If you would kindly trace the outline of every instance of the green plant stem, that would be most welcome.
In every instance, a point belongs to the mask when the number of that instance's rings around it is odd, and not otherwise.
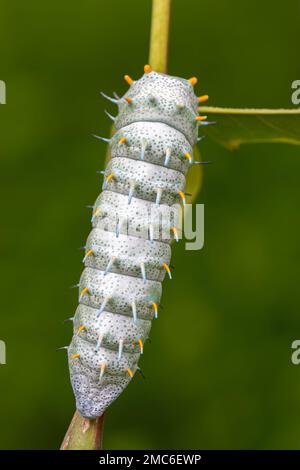
[[[62,444],[60,450],[101,450],[102,446],[104,423],[104,415],[103,415],[95,420],[89,420],[84,418],[76,411],[71,422],[64,439]]]
[[[169,36],[170,14],[171,0],[152,0],[152,9],[151,30],[150,45],[149,62],[154,70],[158,72],[166,73],[167,69],[167,63]],[[104,422],[104,415],[94,420],[89,420],[85,419],[76,411],[70,424],[60,449],[63,450],[101,450],[102,446]]]
[[[158,72],[165,73],[167,72],[168,58],[169,32],[170,28],[171,0],[152,0],[152,8],[151,31],[150,40],[149,63],[153,69]]]

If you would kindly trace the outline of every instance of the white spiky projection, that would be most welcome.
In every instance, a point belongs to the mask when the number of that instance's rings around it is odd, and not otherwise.
[[[198,115],[198,104],[208,99],[207,95],[197,98],[193,88],[197,81],[195,77],[188,80],[154,72],[148,64],[141,79],[134,81],[128,76],[124,77],[130,87],[122,98],[108,98],[119,106],[119,114],[114,120],[116,131],[110,141],[111,158],[104,173],[104,181],[102,191],[94,204],[92,221],[93,227],[86,244],[84,261],[85,265],[79,284],[79,305],[73,318],[74,335],[68,350],[70,374],[78,411],[86,418],[92,419],[102,415],[105,410],[121,393],[131,380],[138,368],[138,361],[150,331],[152,319],[157,316],[162,290],[161,283],[166,273],[171,278],[170,264],[171,252],[170,244],[174,238],[178,241],[179,233],[180,202],[185,203],[185,176],[189,167],[195,163],[193,157],[193,146],[198,140],[198,128],[205,118]]]

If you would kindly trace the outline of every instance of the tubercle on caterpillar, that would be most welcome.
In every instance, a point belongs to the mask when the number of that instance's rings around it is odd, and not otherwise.
[[[171,241],[180,239],[179,216],[180,203],[186,204],[185,176],[189,167],[194,165],[193,146],[198,140],[199,126],[208,124],[203,116],[199,116],[199,105],[209,99],[207,94],[197,98],[193,90],[198,80],[194,77],[188,80],[154,72],[149,64],[144,66],[144,75],[138,80],[133,80],[128,74],[123,77],[130,87],[123,97],[102,95],[118,106],[119,112],[116,118],[107,113],[114,121],[116,131],[111,139],[94,136],[110,144],[111,159],[103,173],[104,178],[102,190],[93,207],[92,222],[93,228],[86,242],[83,262],[85,266],[79,282],[79,305],[73,318],[74,334],[68,352],[71,381],[76,400],[77,409],[83,417],[93,419],[102,415],[105,410],[121,393],[139,369],[138,361],[149,335],[152,319],[157,317],[162,292],[161,283],[166,275],[171,279]],[[170,221],[170,226],[164,226],[166,220]]]

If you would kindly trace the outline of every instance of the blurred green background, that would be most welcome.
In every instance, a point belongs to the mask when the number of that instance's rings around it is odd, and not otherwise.
[[[0,106],[1,218],[1,309],[0,338],[7,344],[7,364],[0,366],[0,390],[1,410],[0,449],[58,449],[74,410],[74,400],[69,380],[65,351],[54,351],[71,340],[71,324],[62,324],[63,319],[73,314],[77,303],[77,292],[68,287],[78,281],[82,268],[80,250],[90,230],[90,212],[84,205],[93,203],[100,190],[100,178],[95,171],[103,168],[106,146],[90,137],[91,132],[107,137],[111,124],[103,112],[104,108],[114,111],[99,95],[100,89],[108,93],[125,91],[124,72],[139,78],[148,55],[151,0],[111,1],[0,1],[0,78],[7,84],[7,105]],[[164,281],[163,309],[152,330],[152,343],[147,345],[141,364],[147,377],[145,381],[138,376],[106,414],[104,445],[106,449],[129,448],[186,448],[227,449],[238,448],[277,449],[300,448],[300,367],[291,364],[291,341],[300,338],[299,240],[300,148],[282,145],[245,146],[233,154],[206,139],[201,145],[203,159],[214,161],[205,171],[203,189],[197,201],[205,203],[205,248],[200,251],[185,251],[183,242],[175,247],[172,263],[176,266],[173,282]],[[269,0],[173,0],[169,73],[174,75],[199,77],[196,93],[209,93],[211,106],[291,107],[291,82],[300,78],[299,49],[299,1],[276,2]]]

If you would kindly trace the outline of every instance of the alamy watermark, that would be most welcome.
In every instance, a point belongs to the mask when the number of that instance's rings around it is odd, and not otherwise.
[[[296,91],[294,91],[291,96],[291,100],[294,105],[299,105],[300,103],[300,80],[294,80],[292,83],[291,88]]]
[[[6,104],[6,85],[4,81],[2,80],[0,80],[0,104]]]
[[[185,247],[186,250],[199,250],[203,248],[204,244],[204,204],[184,204],[182,208],[180,204],[174,204],[173,206],[152,204],[145,204],[137,205],[133,210],[128,211],[127,206],[110,211],[94,207],[93,216],[93,221],[97,218],[97,227],[105,231],[115,232],[117,238],[121,235],[126,235],[141,238],[152,241],[164,241],[168,243],[173,239],[177,241],[184,238],[186,240]]]
[[[291,347],[294,351],[292,352],[291,359],[292,364],[297,365],[299,365],[300,363],[300,340],[294,340],[291,345]]]
[[[4,341],[2,340],[0,340],[0,364],[6,364],[6,345]]]

